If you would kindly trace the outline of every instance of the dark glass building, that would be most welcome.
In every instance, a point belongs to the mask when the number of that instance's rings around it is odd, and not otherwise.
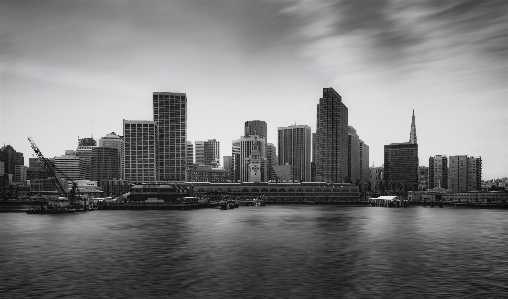
[[[418,186],[418,168],[419,164],[418,155],[418,144],[414,143],[392,143],[392,144],[384,146],[384,179],[386,182],[399,183]]]

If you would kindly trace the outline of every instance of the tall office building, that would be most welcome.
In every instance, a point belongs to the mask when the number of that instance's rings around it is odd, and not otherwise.
[[[208,139],[210,140],[204,142],[205,165],[212,165],[219,166],[220,164],[220,142],[215,139]]]
[[[23,165],[16,165],[15,168],[14,182],[18,183],[19,184],[26,184],[27,182],[27,167]]]
[[[0,161],[0,177],[3,177],[5,174],[5,163],[2,161]]]
[[[96,147],[92,149],[91,167],[92,165],[91,180],[96,181],[99,187],[102,187],[102,180],[108,180],[119,179],[120,177],[119,157],[117,148],[107,147]]]
[[[201,165],[205,165],[205,141],[195,141],[195,164]]]
[[[373,166],[369,168],[370,175],[369,173],[369,179],[371,184],[371,188],[372,190],[379,189],[379,184],[384,178],[384,168],[383,166],[379,167],[375,167]]]
[[[418,167],[418,171],[419,189],[421,190],[425,190],[429,189],[429,167],[424,166],[420,166]]]
[[[194,149],[192,141],[186,141],[187,151],[187,167],[191,167],[194,163]]]
[[[348,176],[353,184],[356,180],[361,179],[360,176],[360,141],[359,137],[356,132],[356,131],[352,126],[348,126]]]
[[[232,182],[240,182],[241,177],[240,172],[240,166],[242,163],[240,158],[241,148],[241,139],[237,139],[239,140],[233,140],[232,143],[232,165],[231,178]]]
[[[186,144],[187,138],[187,98],[185,93],[159,92],[153,92],[153,104],[154,120],[158,127],[158,146],[159,150],[158,155],[159,179],[162,181],[185,181],[185,171],[187,164],[187,148]]]
[[[93,137],[78,139],[78,147],[74,154],[82,159],[83,178],[87,180],[92,180],[92,167],[91,163],[92,155],[92,149],[97,147],[96,140]]]
[[[230,171],[231,172],[233,168],[233,165],[232,156],[223,156],[223,166],[224,170]]]
[[[124,167],[124,142],[123,137],[122,137],[118,135],[114,132],[108,134],[100,139],[99,140],[99,147],[113,148],[117,149],[119,163],[118,163],[120,179],[124,179],[124,175],[123,171]]]
[[[416,190],[418,183],[418,144],[408,143],[392,143],[392,144],[384,146],[384,180],[387,182],[406,184],[412,187],[412,189]]]
[[[413,110],[412,121],[411,125],[410,138],[409,142],[413,144],[417,144],[417,139],[416,130],[415,119],[414,108]]]
[[[253,120],[251,121],[246,121],[245,124],[245,132],[244,136],[247,137],[253,135],[258,135],[259,137],[264,138],[266,144],[267,138],[267,124],[265,121],[257,120]]]
[[[278,165],[278,160],[275,145],[271,143],[267,143],[266,146],[266,155],[268,170],[268,181],[276,180],[276,176],[274,168],[274,166]]]
[[[125,180],[138,184],[145,183],[153,183],[159,181],[158,162],[158,152],[159,140],[158,127],[156,121],[145,121],[123,120],[123,131],[125,146],[124,167]]]
[[[481,157],[476,157],[464,155],[459,155],[455,156],[449,156],[448,177],[448,188],[455,192],[461,192],[481,190],[481,184],[482,164]]]
[[[319,101],[317,108],[316,150],[316,181],[332,183],[341,183],[347,177],[348,171],[348,109],[342,101],[342,97],[332,88],[323,88],[323,96]]]
[[[293,180],[301,182],[309,182],[311,179],[311,130],[309,126],[303,125],[295,125],[287,127],[278,127],[278,165],[292,165],[292,176]]]
[[[369,147],[364,141],[360,140],[360,180],[366,183],[368,182],[370,178],[369,165]]]
[[[312,150],[311,169],[311,182],[315,182],[316,180],[316,158],[315,160],[316,152],[316,133],[312,133]]]
[[[18,165],[24,165],[24,160],[23,153],[19,152],[16,152],[12,146],[11,145],[7,145],[0,148],[0,161],[4,162],[4,165],[5,173],[14,175],[15,173],[15,166]]]
[[[55,174],[59,179],[63,179],[76,181],[85,179],[84,175],[85,171],[84,161],[79,156],[75,155],[69,155],[65,154],[67,155],[58,156],[54,158],[54,162],[56,171]]]
[[[257,135],[251,135],[247,137],[241,137],[240,142],[239,168],[240,172],[240,182],[266,182],[267,180],[268,173],[266,157],[266,143],[265,139]]]
[[[448,189],[448,159],[446,155],[437,155],[433,157],[429,157],[429,177],[428,181],[429,187],[427,188],[432,189],[438,187]]]

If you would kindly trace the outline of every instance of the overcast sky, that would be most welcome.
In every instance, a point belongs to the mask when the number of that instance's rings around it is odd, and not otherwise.
[[[244,121],[259,119],[268,123],[268,141],[277,145],[277,128],[294,124],[310,126],[314,133],[316,128],[316,107],[324,87],[333,87],[342,97],[349,110],[349,123],[370,148],[370,165],[382,166],[384,144],[409,141],[412,110],[415,109],[420,165],[427,166],[429,155],[465,155],[482,156],[484,180],[508,176],[508,1],[373,0],[313,1],[124,1],[0,1],[0,141],[24,153],[26,166],[32,153],[27,137],[32,137],[46,157],[63,156],[65,149],[76,149],[78,136],[100,138],[113,131],[122,134],[122,120],[153,120],[152,95],[153,91],[186,92],[188,97],[188,141],[215,139],[221,142],[221,156],[231,155],[231,141],[242,136]]]

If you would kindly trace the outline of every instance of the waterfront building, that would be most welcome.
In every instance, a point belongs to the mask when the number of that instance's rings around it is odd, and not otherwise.
[[[186,144],[187,138],[187,98],[185,93],[161,92],[153,92],[153,105],[154,119],[158,128],[158,163],[159,179],[162,181],[184,181],[185,177],[185,170],[187,166],[187,148]]]
[[[113,180],[102,180],[100,183],[104,196],[120,196],[124,194],[129,192],[132,185],[129,181],[123,180],[111,179]]]
[[[240,154],[239,158],[240,182],[266,182],[268,174],[266,155],[266,143],[265,139],[257,135],[251,135],[247,137],[241,137],[240,142]]]
[[[119,170],[119,174],[121,179],[124,179],[124,175],[123,171],[125,167],[124,166],[124,152],[125,144],[122,136],[117,135],[115,132],[113,132],[108,134],[100,139],[99,140],[99,147],[113,148],[117,149],[119,165],[118,164]]]
[[[232,156],[223,156],[223,168],[231,172],[233,168],[233,165]]]
[[[274,181],[279,182],[294,182],[293,174],[292,165],[286,164],[284,165],[274,165],[273,168],[275,174],[275,178]]]
[[[356,131],[352,126],[348,126],[348,176],[351,182],[355,183],[360,177],[360,141],[359,137],[356,132]]]
[[[212,182],[216,183],[225,182],[230,182],[230,171],[220,168],[214,168],[209,165],[200,165],[194,164],[193,166],[186,169],[186,182]]]
[[[371,184],[371,188],[374,190],[375,189],[379,189],[379,184],[382,180],[383,182],[384,166],[378,167],[371,166],[369,170],[370,173],[369,178]]]
[[[158,199],[164,202],[176,202],[180,200],[185,197],[189,196],[189,188],[187,184],[171,183],[166,184],[149,184],[137,185],[133,186],[130,190],[130,200],[136,202],[144,202],[150,199]]]
[[[418,185],[418,144],[414,143],[392,143],[392,144],[384,146],[384,180],[388,183],[408,184],[412,189],[416,189]]]
[[[316,145],[316,181],[331,183],[338,183],[343,182],[348,173],[348,109],[342,101],[342,97],[332,88],[323,88],[323,96],[319,101],[317,108]]]
[[[192,141],[186,141],[187,153],[187,165],[185,166],[189,167],[193,165],[194,163],[194,149]]]
[[[196,141],[195,144],[195,164],[201,165],[205,165],[205,141]]]
[[[368,182],[370,178],[369,165],[369,147],[364,141],[360,140],[360,160],[359,158],[360,164],[360,179],[361,181],[366,183]]]
[[[15,168],[14,182],[20,184],[26,184],[27,182],[27,167],[23,165],[16,165]]]
[[[4,164],[4,171],[5,173],[14,175],[15,173],[15,166],[18,165],[24,165],[24,160],[23,153],[19,152],[16,152],[12,146],[10,145],[6,145],[1,148],[0,149],[0,159]]]
[[[56,171],[55,172],[56,177],[60,179],[72,180],[75,181],[84,179],[84,166],[83,159],[76,155],[61,155],[63,156],[58,156],[54,158],[54,163]]]
[[[219,166],[220,164],[220,142],[215,139],[208,139],[210,140],[204,142],[205,165],[211,165],[213,164]]]
[[[449,156],[448,177],[448,188],[456,192],[461,192],[481,190],[482,162],[481,157],[476,157],[464,155],[459,155],[455,156]]]
[[[429,177],[428,181],[429,185],[429,190],[434,188],[439,187],[446,189],[448,188],[448,159],[446,155],[437,155],[433,157],[429,157]]]
[[[265,142],[267,141],[267,124],[265,121],[257,120],[253,120],[251,121],[246,121],[245,124],[245,132],[244,137],[248,137],[252,135],[256,135],[262,138],[264,138]]]
[[[147,183],[159,181],[158,162],[158,151],[159,141],[158,126],[155,121],[147,121],[123,120],[123,133],[125,145],[125,167],[124,169],[125,179],[134,183]]]
[[[303,125],[294,125],[287,127],[278,127],[278,165],[292,165],[292,179],[298,182],[304,181],[305,182],[310,182],[311,178],[311,130],[309,126]]]
[[[276,175],[274,170],[273,167],[274,166],[278,165],[278,160],[275,145],[271,143],[267,143],[266,146],[266,156],[268,168],[268,181],[276,180]]]
[[[100,187],[101,187],[100,183],[104,180],[120,179],[119,163],[120,165],[118,151],[116,148],[102,147],[97,147],[92,149],[92,157],[91,161],[92,169],[91,180],[97,181]]]
[[[84,138],[78,139],[78,148],[74,152],[75,155],[79,157],[82,161],[82,169],[83,173],[82,174],[84,179],[89,180],[92,178],[92,149],[97,147],[96,140],[92,138]]]
[[[425,190],[429,189],[429,167],[424,166],[420,166],[418,167],[418,171],[419,189],[421,190]]]

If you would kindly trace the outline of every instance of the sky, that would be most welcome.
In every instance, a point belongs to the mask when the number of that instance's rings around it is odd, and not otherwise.
[[[428,167],[428,157],[438,155],[459,155],[482,156],[484,180],[508,176],[508,4],[505,0],[451,1],[429,0],[391,0],[197,1],[193,0],[173,1],[0,1],[0,145],[9,144],[24,154],[26,166],[33,152],[27,139],[31,136],[46,157],[62,156],[67,149],[76,149],[78,137],[100,138],[113,131],[122,136],[122,120],[153,120],[152,92],[185,92],[188,98],[188,141],[216,139],[221,143],[221,156],[231,155],[231,142],[243,135],[246,120],[265,120],[268,125],[268,142],[277,144],[277,128],[293,125],[308,125],[315,133],[317,105],[325,87],[333,87],[341,96],[349,111],[349,124],[370,148],[370,165],[382,166],[384,158],[384,144],[408,142],[413,108],[415,113],[420,165]]]

